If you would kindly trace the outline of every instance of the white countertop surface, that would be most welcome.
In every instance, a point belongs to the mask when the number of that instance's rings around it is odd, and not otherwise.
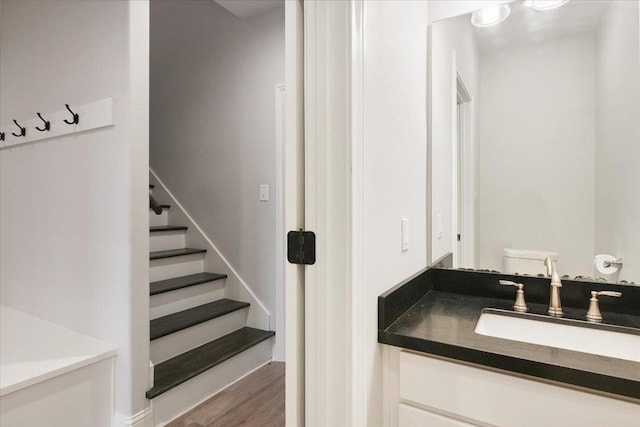
[[[116,355],[118,350],[116,346],[73,331],[6,306],[0,305],[0,397],[40,382]]]

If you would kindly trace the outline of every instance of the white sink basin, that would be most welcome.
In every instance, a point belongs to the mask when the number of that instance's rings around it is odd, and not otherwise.
[[[640,362],[640,335],[603,329],[597,327],[581,326],[574,324],[567,324],[536,320],[534,315],[512,316],[495,312],[483,312],[478,320],[475,330],[478,334],[512,340],[582,352],[639,362]],[[618,328],[622,331],[626,328]]]

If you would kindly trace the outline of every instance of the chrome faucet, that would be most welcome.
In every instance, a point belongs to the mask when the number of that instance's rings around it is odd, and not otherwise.
[[[552,270],[550,288],[550,301],[548,311],[548,315],[556,317],[560,317],[564,314],[562,310],[560,296],[560,292],[559,288],[563,286],[562,285],[559,275],[554,266]]]
[[[586,317],[588,321],[595,322],[602,322],[602,315],[599,308],[598,300],[598,296],[621,297],[623,293],[615,291],[591,291],[591,295],[589,308]]]
[[[525,302],[524,295],[524,285],[520,283],[516,283],[512,281],[502,280],[498,282],[502,285],[515,286],[517,289],[516,295],[516,299],[513,307],[516,312],[527,312],[528,308]]]

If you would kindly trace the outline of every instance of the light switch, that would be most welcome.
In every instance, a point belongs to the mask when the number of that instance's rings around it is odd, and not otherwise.
[[[403,252],[408,250],[409,248],[409,219],[407,218],[402,218],[401,221],[401,247]]]
[[[262,184],[261,186],[260,184],[260,189],[259,200],[262,201],[268,201],[269,199],[269,185],[267,184]]]

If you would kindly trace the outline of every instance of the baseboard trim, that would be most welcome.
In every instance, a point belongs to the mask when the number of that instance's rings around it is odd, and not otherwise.
[[[151,406],[131,416],[125,416],[120,413],[116,412],[114,418],[113,427],[154,427],[154,419],[153,410]]]

